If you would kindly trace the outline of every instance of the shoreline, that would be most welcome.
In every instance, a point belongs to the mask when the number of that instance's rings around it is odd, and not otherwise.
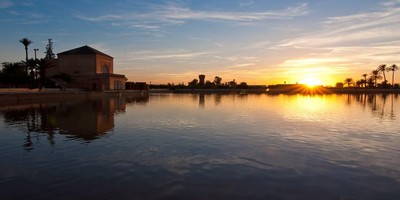
[[[48,103],[62,101],[72,101],[78,99],[84,99],[99,98],[107,95],[116,96],[139,97],[148,96],[148,92],[139,90],[135,91],[117,91],[95,92],[85,91],[73,89],[68,89],[65,91],[61,91],[58,89],[47,89],[40,91],[40,93],[38,89],[28,90],[30,89],[0,89],[0,107],[20,104],[39,103]]]
[[[274,95],[285,94],[289,95],[300,94],[365,94],[381,94],[379,93],[386,94],[400,94],[400,89],[386,88],[388,89],[374,88],[334,88],[316,87],[314,88],[304,88],[300,90],[286,89],[274,89],[270,90],[264,89],[177,89],[173,90],[165,89],[150,89],[148,93],[225,93],[248,94],[269,94]]]
[[[256,94],[279,95],[295,95],[299,94],[304,95],[320,95],[343,94],[400,94],[400,89],[389,89],[367,88],[330,88],[318,87],[299,91],[300,90],[290,90],[276,89],[267,91],[266,89],[178,89],[174,90],[162,89],[140,90],[120,90],[116,91],[94,92],[75,89],[68,89],[65,91],[61,91],[58,89],[45,89],[39,92],[39,89],[0,89],[0,107],[4,106],[27,103],[45,103],[59,101],[68,101],[80,98],[98,98],[107,95],[140,97],[147,96],[150,94],[163,93],[197,93],[214,94],[212,93],[221,94]]]

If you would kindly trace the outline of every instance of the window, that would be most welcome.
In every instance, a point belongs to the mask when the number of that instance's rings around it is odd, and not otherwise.
[[[105,64],[102,68],[102,73],[109,73],[108,66],[106,65]]]

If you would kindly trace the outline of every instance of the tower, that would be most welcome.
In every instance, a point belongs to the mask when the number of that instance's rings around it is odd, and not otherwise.
[[[200,76],[199,74],[199,85],[204,85],[205,81],[205,75],[201,74]]]

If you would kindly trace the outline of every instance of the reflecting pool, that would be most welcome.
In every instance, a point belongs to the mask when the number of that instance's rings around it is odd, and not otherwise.
[[[255,94],[174,94],[162,93],[139,97],[131,97],[112,95],[99,98],[86,98],[48,103],[24,104],[0,107],[0,199],[364,199],[400,199],[400,98],[396,95],[369,94],[365,95],[277,95]]]

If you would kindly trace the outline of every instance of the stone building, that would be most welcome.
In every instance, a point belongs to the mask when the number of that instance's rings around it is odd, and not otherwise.
[[[49,77],[60,74],[68,74],[72,79],[71,83],[67,83],[67,88],[80,88],[93,91],[120,90],[124,90],[127,79],[124,75],[118,74],[114,74],[113,57],[99,51],[86,45],[81,47],[70,50],[57,54],[58,58],[56,64],[46,70],[46,75]]]

